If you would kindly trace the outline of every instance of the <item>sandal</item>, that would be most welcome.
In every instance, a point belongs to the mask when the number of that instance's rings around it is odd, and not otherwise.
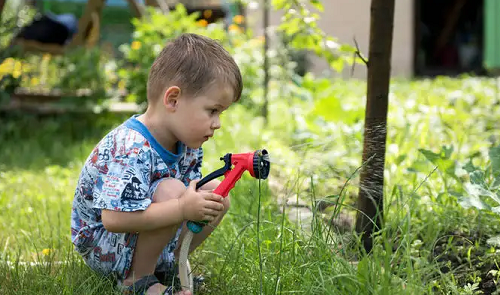
[[[180,291],[181,289],[181,283],[179,277],[177,276],[178,272],[174,276],[173,272],[160,272],[156,271],[155,274],[161,284],[166,285],[166,286],[173,285],[174,289],[174,291]],[[204,276],[200,275],[195,275],[197,276],[193,276],[193,288],[194,293],[198,293],[204,289],[207,280]],[[178,271],[177,268],[175,271]]]
[[[160,283],[156,276],[154,275],[149,275],[141,278],[129,286],[120,285],[121,290],[123,295],[142,295],[147,294],[147,290],[152,286],[158,283]],[[165,295],[173,295],[173,290],[172,286],[167,286],[167,289],[162,293]]]

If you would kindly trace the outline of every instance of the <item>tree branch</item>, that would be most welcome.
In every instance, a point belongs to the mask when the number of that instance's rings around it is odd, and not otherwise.
[[[358,44],[355,38],[356,37],[353,37],[353,41],[354,41],[356,47],[356,51],[355,54],[364,62],[367,67],[369,67],[369,63],[361,54],[361,52]]]

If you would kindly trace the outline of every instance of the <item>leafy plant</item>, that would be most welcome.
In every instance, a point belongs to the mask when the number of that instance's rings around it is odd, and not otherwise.
[[[278,28],[286,37],[287,41],[296,49],[306,50],[314,53],[318,56],[323,57],[333,69],[339,72],[342,71],[345,65],[361,61],[353,54],[357,51],[356,48],[347,44],[340,44],[336,38],[328,35],[318,26],[317,22],[320,18],[319,14],[307,9],[304,1],[294,0],[272,0],[273,8],[284,12],[283,20]],[[305,1],[320,12],[324,12],[324,8],[320,1],[316,0],[309,0]]]
[[[483,170],[469,162],[463,167],[468,173],[469,177],[469,181],[463,183],[465,194],[459,197],[459,203],[465,208],[474,207],[481,210],[487,210],[500,215],[500,189],[499,177],[500,169],[498,161],[500,154],[500,145],[489,149],[490,164]]]
[[[0,104],[1,104],[9,100],[11,94],[20,84],[22,79],[21,74],[22,65],[20,61],[16,61],[10,57],[16,53],[16,49],[10,46],[10,42],[13,36],[17,31],[19,27],[25,25],[32,19],[35,14],[34,10],[26,6],[19,8],[19,5],[14,5],[12,1],[5,4],[0,21]]]
[[[199,13],[188,14],[186,9],[182,4],[178,4],[167,16],[155,9],[149,7],[147,10],[147,15],[140,19],[133,19],[134,30],[132,43],[128,44],[123,44],[120,48],[124,55],[126,64],[119,72],[119,77],[125,81],[128,92],[128,96],[127,100],[136,102],[140,104],[145,104],[147,95],[146,90],[147,78],[150,67],[156,57],[164,47],[166,41],[175,37],[183,33],[196,33],[219,40],[226,46],[229,44],[229,36],[224,30],[222,24],[212,24],[206,27],[205,25],[196,21],[199,16]]]
[[[178,4],[166,15],[150,7],[146,17],[133,20],[134,30],[132,43],[122,45],[121,49],[124,54],[126,63],[120,71],[119,76],[127,85],[128,95],[127,100],[136,102],[143,105],[146,100],[146,87],[147,75],[151,64],[164,45],[166,41],[187,32],[200,34],[218,40],[234,58],[241,69],[244,78],[243,99],[239,102],[248,107],[249,111],[257,113],[257,107],[263,103],[263,45],[264,39],[260,37],[254,37],[251,31],[244,31],[236,24],[232,24],[227,27],[221,22],[212,23],[208,25],[203,19],[199,20],[201,14],[197,13],[188,14],[186,9],[182,4]],[[275,41],[269,51],[270,61],[270,99],[294,100],[292,97],[303,97],[305,92],[301,87],[302,80],[296,72],[304,72],[304,68],[297,70],[297,64],[294,60],[299,53],[305,51],[310,51],[326,58],[331,65],[338,71],[351,58],[352,48],[345,46],[338,48],[325,47],[325,44],[334,44],[334,39],[322,33],[319,38],[316,22],[298,23],[307,26],[305,31],[294,31],[296,23],[301,19],[297,16],[292,16],[292,10],[286,5],[277,2],[273,4],[276,9],[284,9],[288,17],[284,19],[276,33],[270,37]],[[300,13],[310,13],[305,9]]]

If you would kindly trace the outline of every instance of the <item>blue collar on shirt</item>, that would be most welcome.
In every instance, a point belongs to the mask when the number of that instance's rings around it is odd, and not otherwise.
[[[181,142],[177,142],[177,154],[174,154],[166,149],[156,140],[143,123],[135,118],[139,115],[135,115],[124,122],[125,126],[138,132],[146,138],[149,142],[153,148],[160,156],[166,164],[172,164],[176,162],[179,158],[182,153],[183,146]]]

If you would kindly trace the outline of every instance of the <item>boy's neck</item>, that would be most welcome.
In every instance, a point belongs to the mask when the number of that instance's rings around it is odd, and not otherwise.
[[[151,112],[146,111],[145,113],[138,116],[137,119],[138,120],[145,125],[153,137],[167,150],[177,155],[177,141],[172,134],[163,128],[161,128],[161,123],[154,114],[149,113]]]

